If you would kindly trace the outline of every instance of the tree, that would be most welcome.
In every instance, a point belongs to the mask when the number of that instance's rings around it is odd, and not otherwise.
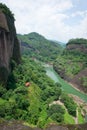
[[[4,88],[1,84],[0,87],[0,96],[1,98],[3,94],[4,95],[7,91],[6,88]]]
[[[64,119],[64,115],[65,111],[62,107],[61,105],[55,104],[50,106],[49,107],[48,112],[48,116],[52,118],[54,120],[58,122],[62,122]]]
[[[61,96],[61,101],[63,102],[67,109],[69,113],[70,114],[74,116],[76,116],[76,111],[77,105],[76,104],[71,97],[70,98],[67,94],[63,93]]]

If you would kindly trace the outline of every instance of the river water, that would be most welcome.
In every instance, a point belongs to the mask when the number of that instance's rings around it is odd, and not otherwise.
[[[49,65],[45,65],[46,73],[48,76],[56,82],[58,82],[62,85],[62,89],[67,93],[75,95],[79,97],[86,102],[87,102],[87,94],[85,94],[81,92],[74,88],[65,81],[54,71],[53,67]]]

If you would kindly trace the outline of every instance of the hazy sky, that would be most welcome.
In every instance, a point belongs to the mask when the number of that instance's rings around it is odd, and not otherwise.
[[[63,42],[67,42],[69,39],[74,38],[78,38],[76,37],[83,38],[87,38],[87,0],[0,0],[1,2],[6,4],[11,10],[14,13],[16,21],[15,22],[17,33],[21,33],[24,34],[32,32],[37,32],[49,39],[56,40]]]

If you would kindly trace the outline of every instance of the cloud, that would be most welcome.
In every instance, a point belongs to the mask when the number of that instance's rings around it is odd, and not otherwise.
[[[17,33],[21,33],[23,34],[33,32],[37,32],[41,34],[50,39],[53,39],[63,41],[65,42],[71,38],[76,36],[83,36],[83,31],[85,31],[86,21],[86,17],[84,20],[84,15],[82,21],[80,21],[80,25],[75,24],[75,26],[74,28],[66,23],[65,21],[70,20],[78,15],[82,15],[85,13],[78,11],[76,13],[72,13],[70,16],[67,12],[74,8],[73,2],[72,1],[74,0],[16,0],[18,1],[12,0],[1,0],[1,2],[5,3],[12,11],[15,15],[16,22],[15,20],[15,22]],[[82,31],[79,35],[77,34],[81,31],[79,31],[79,26]]]
[[[87,16],[87,10],[83,11],[77,11],[71,14],[72,17],[82,16],[81,17]]]

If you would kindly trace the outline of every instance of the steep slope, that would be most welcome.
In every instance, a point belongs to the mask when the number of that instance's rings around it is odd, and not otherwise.
[[[63,52],[62,55],[59,56],[56,60],[54,64],[54,66],[55,70],[59,73],[61,77],[70,82],[75,86],[80,89],[84,91],[85,92],[87,92],[87,39],[73,39],[71,40],[67,43],[66,48]]]
[[[56,57],[62,50],[62,49],[61,45],[55,42],[45,39],[44,37],[37,33],[33,32],[32,33],[24,35],[18,35],[19,40],[20,38],[21,44],[21,48],[22,54],[25,54],[30,56],[31,57],[36,58],[42,61],[48,61],[48,62],[53,60],[57,58]]]
[[[4,4],[0,4],[0,81],[3,83],[5,83],[7,80],[9,74],[11,70],[11,64],[10,64],[12,59],[13,59],[18,63],[20,63],[20,47],[19,42],[16,36],[16,32],[14,24],[14,19],[13,15],[9,9],[10,8],[7,8]]]

